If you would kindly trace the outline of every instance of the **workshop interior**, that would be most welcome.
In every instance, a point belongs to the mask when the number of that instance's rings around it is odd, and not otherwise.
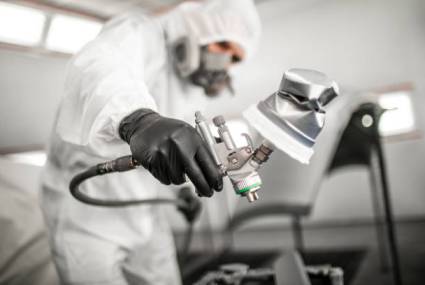
[[[421,285],[425,283],[425,112],[425,2],[421,0],[254,0],[157,0],[0,0],[0,284],[197,284],[355,285],[372,284]],[[153,35],[168,13],[179,10],[193,18],[190,28],[198,34],[214,25],[195,25],[198,11],[214,14],[220,5],[230,8],[222,13],[246,14],[251,22],[261,23],[261,33],[253,23],[239,31],[259,39],[254,48],[241,53],[246,42],[238,38],[235,45],[219,38],[219,48],[226,49],[224,53],[211,52],[208,41],[158,32],[160,39]],[[119,264],[133,258],[131,243],[144,245],[131,268]],[[151,93],[154,103],[144,97],[145,106],[129,96],[134,91]],[[133,37],[139,24],[148,37],[146,47]],[[125,54],[154,49],[156,54],[129,60]],[[92,266],[91,261],[111,260],[111,270]],[[160,240],[165,240],[162,259],[152,257]],[[107,276],[113,276],[116,269],[124,283],[108,283]],[[121,246],[114,253],[115,261],[107,255],[114,241]],[[199,188],[205,180],[215,190],[213,194]],[[177,266],[174,275],[166,269],[169,260]],[[202,169],[186,161],[188,151]],[[161,223],[148,226],[136,226],[157,220],[161,216]],[[139,60],[145,60],[146,70],[138,71]],[[164,263],[164,280],[156,276]],[[98,137],[91,135],[102,125],[104,129]],[[185,97],[190,91],[202,101]],[[163,228],[164,220],[171,233],[169,238]],[[175,165],[184,172],[173,172],[170,165]],[[108,40],[119,46],[117,50],[110,48]],[[170,151],[172,164],[164,166]],[[127,108],[114,93],[120,93]],[[104,275],[105,282],[92,281]],[[83,245],[91,247],[91,254],[86,252]],[[153,23],[143,17],[162,20]],[[136,228],[141,231],[139,236],[132,231]],[[123,37],[121,26],[128,35]],[[161,152],[156,158],[153,150]]]

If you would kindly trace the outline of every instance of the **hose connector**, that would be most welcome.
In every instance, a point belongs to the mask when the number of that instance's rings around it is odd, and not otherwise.
[[[97,168],[98,175],[101,175],[113,172],[122,172],[130,170],[137,168],[140,164],[130,155],[126,155],[128,156],[123,156],[113,160],[102,163],[101,163],[96,166]]]
[[[256,162],[256,163],[260,165],[265,162],[269,159],[269,157],[273,151],[273,149],[265,144],[266,143],[263,143],[255,150],[253,155],[252,160]]]

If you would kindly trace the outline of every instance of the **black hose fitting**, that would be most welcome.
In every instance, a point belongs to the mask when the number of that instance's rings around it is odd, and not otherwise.
[[[122,172],[134,169],[138,166],[141,165],[130,155],[126,156],[120,157],[114,160],[101,163],[96,166],[98,174],[101,175],[113,172]]]

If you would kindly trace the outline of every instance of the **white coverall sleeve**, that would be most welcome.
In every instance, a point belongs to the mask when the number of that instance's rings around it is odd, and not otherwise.
[[[157,109],[155,102],[144,81],[144,63],[143,34],[139,23],[131,19],[127,19],[116,23],[112,23],[93,41],[83,48],[81,52],[75,56],[68,66],[65,88],[65,94],[59,111],[56,132],[64,141],[89,148],[90,152],[102,156],[116,156],[123,152],[128,152],[128,147],[125,142],[120,139],[118,131],[120,122],[124,117],[139,108]]]

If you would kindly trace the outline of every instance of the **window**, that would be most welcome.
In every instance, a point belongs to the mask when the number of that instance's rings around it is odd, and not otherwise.
[[[46,19],[46,16],[41,11],[34,9],[11,4],[0,2],[0,41],[22,45],[31,46],[40,44]]]
[[[42,151],[31,151],[29,152],[15,153],[3,155],[3,157],[12,161],[16,163],[28,164],[30,165],[41,166],[45,165],[46,159],[46,153]]]
[[[2,42],[18,46],[25,46],[35,49],[29,49],[34,51],[49,50],[65,53],[75,53],[84,45],[95,37],[99,32],[102,27],[103,23],[78,17],[52,13],[51,11],[46,11],[20,5],[0,2],[0,43]]]
[[[411,92],[408,90],[401,90],[382,94],[379,98],[379,103],[381,107],[388,110],[382,116],[380,120],[379,127],[380,132],[383,136],[387,136],[396,135],[413,131],[415,128],[415,124],[413,112],[412,103],[410,98]]]
[[[96,36],[99,32],[102,26],[102,24],[98,22],[62,15],[55,15],[52,19],[46,43],[46,48],[49,49],[66,53],[75,53],[85,44]]]

